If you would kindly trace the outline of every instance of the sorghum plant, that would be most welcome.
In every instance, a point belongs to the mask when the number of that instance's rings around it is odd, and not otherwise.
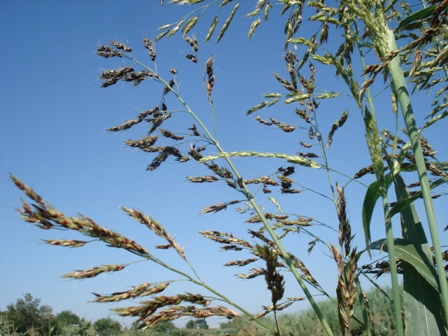
[[[205,206],[201,213],[216,213],[239,204],[238,212],[251,215],[245,222],[255,224],[248,234],[255,243],[227,232],[207,230],[201,232],[202,236],[218,243],[223,251],[241,251],[251,254],[249,258],[230,261],[225,265],[241,267],[262,261],[266,267],[251,269],[248,274],[238,274],[239,278],[250,279],[263,276],[271,296],[271,304],[258,314],[253,314],[203,282],[192,266],[190,274],[171,267],[135,241],[100,226],[88,217],[68,217],[43,201],[41,197],[14,176],[13,181],[35,204],[23,201],[22,218],[44,229],[61,228],[75,231],[163,266],[205,290],[211,295],[182,293],[172,296],[157,295],[173,282],[137,285],[131,290],[107,295],[95,294],[97,302],[108,302],[147,296],[152,298],[136,306],[114,309],[121,316],[135,316],[142,326],[186,316],[198,318],[213,316],[245,317],[272,335],[281,335],[279,324],[273,330],[259,318],[272,312],[276,320],[277,313],[303,297],[283,298],[286,284],[282,272],[290,272],[314,310],[327,334],[335,335],[309,288],[329,297],[336,295],[341,334],[376,334],[375,324],[369,313],[369,306],[359,278],[372,273],[379,275],[390,272],[393,297],[396,335],[447,335],[448,294],[444,261],[447,253],[442,253],[432,201],[432,190],[448,181],[448,164],[435,159],[435,151],[423,136],[424,131],[448,115],[446,90],[448,47],[447,42],[447,1],[422,2],[424,9],[414,11],[408,2],[345,0],[328,4],[323,1],[259,0],[247,17],[254,18],[247,35],[250,40],[259,26],[279,7],[284,18],[284,50],[285,74],[273,73],[280,91],[265,94],[265,100],[247,111],[248,115],[280,103],[290,106],[297,119],[295,124],[282,122],[273,117],[254,116],[256,121],[267,127],[277,127],[287,135],[300,127],[308,129],[308,138],[300,141],[305,152],[292,152],[285,146],[286,152],[226,151],[203,120],[180,93],[176,77],[179,70],[158,71],[156,65],[157,55],[155,45],[158,40],[180,34],[192,51],[184,56],[201,67],[205,91],[213,114],[214,110],[213,94],[215,85],[214,57],[210,56],[202,66],[199,61],[200,42],[192,33],[197,22],[213,10],[222,11],[214,16],[204,41],[210,41],[219,26],[217,42],[221,40],[233,21],[241,1],[170,0],[174,4],[195,6],[191,13],[177,22],[158,28],[162,32],[153,40],[143,38],[143,47],[147,49],[151,66],[135,58],[130,47],[116,40],[97,48],[100,57],[126,59],[130,65],[101,73],[102,87],[106,88],[122,81],[137,85],[149,79],[160,84],[158,100],[148,109],[120,125],[109,128],[109,132],[117,132],[144,125],[147,135],[140,139],[125,140],[127,145],[153,155],[147,170],[159,169],[166,160],[173,159],[181,164],[192,161],[203,165],[210,174],[186,177],[191,183],[223,183],[240,194],[240,198]],[[353,246],[352,227],[347,217],[346,188],[332,181],[338,173],[332,170],[327,154],[350,114],[348,110],[342,111],[326,136],[318,124],[321,103],[328,99],[336,99],[344,95],[351,96],[364,121],[365,141],[372,161],[349,180],[357,182],[368,173],[376,178],[366,189],[362,211],[365,246],[360,249]],[[275,198],[268,197],[278,212],[267,212],[262,208],[263,197],[275,191],[293,197],[301,192],[300,184],[292,178],[298,166],[327,172],[331,200],[334,205],[338,246],[313,234],[312,227],[319,223],[316,219],[302,215],[285,213]],[[309,253],[318,242],[327,248],[336,263],[338,272],[336,293],[324,290],[295,252],[286,249],[283,238],[299,232],[311,237]],[[174,249],[180,258],[190,265],[184,250],[159,222],[135,209],[123,208],[126,213],[165,241],[158,249]],[[281,159],[285,165],[258,178],[244,178],[232,159],[241,157]],[[379,130],[381,116],[376,111],[372,91],[382,79],[390,93],[390,111],[398,122],[388,130]],[[417,126],[411,98],[413,92],[437,90],[425,125]],[[381,201],[385,238],[372,243],[370,231],[372,217],[377,200]],[[318,70],[334,75],[344,81],[347,90],[338,92],[322,89],[316,78]],[[64,276],[78,279],[93,277],[101,273],[121,271],[129,265],[104,265],[70,273]],[[166,121],[178,115],[168,106],[176,100],[192,120],[177,131],[166,129]],[[359,259],[375,250],[387,251],[388,259],[360,266]],[[413,202],[419,198],[423,198],[431,245]],[[89,242],[77,240],[46,240],[48,244],[75,247],[80,247]],[[400,215],[402,236],[394,236],[391,223],[395,215]],[[404,138],[400,138],[398,110],[401,110]],[[357,300],[363,308],[362,316],[356,316],[354,307]],[[305,46],[305,51],[298,55],[294,46]],[[224,22],[218,26],[226,8],[229,14]],[[398,273],[403,273],[403,287],[399,286]],[[226,305],[208,306],[219,301]],[[358,81],[359,75],[365,77],[362,83]],[[336,42],[328,43],[333,36]]]

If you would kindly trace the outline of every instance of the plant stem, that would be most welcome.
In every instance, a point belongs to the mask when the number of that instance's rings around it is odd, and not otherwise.
[[[390,62],[389,67],[393,83],[396,91],[406,127],[410,140],[414,156],[421,188],[427,219],[432,241],[434,252],[438,276],[442,302],[445,316],[448,317],[448,289],[442,256],[441,246],[437,229],[437,225],[432,201],[432,197],[423,153],[420,142],[420,135],[417,128],[413,110],[406,84],[403,72],[401,68],[399,59],[396,57]],[[389,30],[389,49],[394,51],[397,47],[393,31]],[[445,319],[445,326],[447,326],[446,318]]]

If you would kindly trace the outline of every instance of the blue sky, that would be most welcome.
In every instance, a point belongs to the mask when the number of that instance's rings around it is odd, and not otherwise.
[[[206,206],[242,197],[222,184],[196,185],[189,183],[185,176],[205,175],[207,171],[192,162],[181,164],[169,160],[153,173],[145,170],[153,156],[125,147],[123,140],[140,138],[147,131],[142,127],[128,132],[112,134],[105,129],[117,125],[158,104],[162,88],[149,80],[136,87],[121,82],[107,89],[100,89],[99,75],[105,70],[132,64],[122,59],[104,59],[95,55],[98,46],[116,40],[132,46],[136,57],[152,67],[141,38],[158,36],[157,28],[167,23],[173,23],[192,9],[171,5],[160,6],[158,1],[1,1],[0,6],[0,123],[3,127],[0,136],[0,230],[3,241],[0,248],[0,310],[28,292],[54,308],[55,313],[68,309],[87,319],[94,320],[111,314],[108,309],[127,305],[86,303],[93,299],[91,292],[103,294],[127,290],[133,285],[173,279],[167,271],[148,263],[138,263],[121,272],[83,281],[60,279],[63,274],[104,264],[126,263],[136,260],[134,256],[94,243],[79,249],[46,246],[40,239],[82,238],[62,231],[46,232],[23,222],[14,210],[20,206],[21,193],[9,180],[8,173],[12,173],[31,186],[58,209],[71,216],[81,213],[96,220],[99,224],[127,235],[148,248],[163,243],[120,210],[120,206],[135,207],[158,219],[186,250],[187,256],[204,280],[255,313],[270,302],[262,280],[242,281],[232,275],[249,270],[221,267],[226,261],[246,258],[231,252],[219,252],[218,245],[203,239],[197,232],[206,229],[230,232],[243,237],[248,227],[244,222],[247,217],[238,214],[232,209],[213,215],[198,214]],[[168,68],[175,67],[179,72],[177,78],[182,97],[210,128],[214,128],[200,69],[210,55],[214,55],[216,135],[226,151],[245,150],[291,152],[306,151],[299,143],[308,141],[307,130],[299,128],[290,135],[254,121],[255,115],[304,126],[294,115],[294,106],[276,106],[247,118],[245,111],[262,101],[263,93],[284,92],[271,73],[276,72],[285,77],[282,19],[279,14],[280,8],[274,7],[271,20],[260,27],[249,44],[246,33],[252,21],[244,17],[253,5],[243,2],[228,33],[217,46],[213,40],[204,46],[203,40],[214,13],[206,13],[194,30],[199,40],[199,66],[186,59],[191,47],[179,35],[156,43],[158,72],[169,78]],[[347,124],[337,132],[327,155],[333,168],[350,176],[369,163],[359,111],[348,97],[323,103],[320,109],[319,122],[325,135],[346,108],[350,112]],[[295,195],[272,194],[280,203],[284,211],[309,216],[337,229],[337,218],[331,202],[310,191]],[[311,237],[300,235],[287,241],[288,247],[298,255],[331,294],[336,286],[336,267],[324,246],[318,246],[310,257],[306,252]],[[365,187],[352,182],[347,189],[349,215],[361,249],[363,241],[360,212]],[[278,160],[235,159],[235,163],[245,178],[266,175],[287,164]],[[325,195],[330,195],[326,172],[299,168],[293,177],[300,185],[300,189],[310,188]],[[448,161],[446,121],[442,121],[425,135],[439,154],[439,160]],[[381,117],[381,127],[394,128],[394,121],[388,103],[389,95],[376,87],[377,112]],[[333,70],[326,72],[317,72],[318,90],[338,91],[344,84],[335,79]],[[185,132],[192,122],[185,113],[167,121],[166,127],[173,131]],[[448,224],[445,197],[435,200],[441,229]],[[428,110],[428,98],[419,95],[415,99],[420,125]],[[201,291],[183,282],[168,287],[166,294],[171,295],[185,291]],[[314,232],[324,240],[337,244],[337,237],[333,231],[316,227]],[[162,250],[154,252],[168,262],[185,269],[174,253]],[[288,286],[288,296],[303,296],[294,282]],[[380,221],[373,229],[374,238],[384,237]],[[260,194],[260,203],[268,209],[275,211],[265,195]],[[332,178],[344,185],[348,179],[335,173]],[[231,8],[222,8],[221,25]],[[167,105],[177,106],[167,96]],[[446,234],[441,234],[442,243],[447,243]]]

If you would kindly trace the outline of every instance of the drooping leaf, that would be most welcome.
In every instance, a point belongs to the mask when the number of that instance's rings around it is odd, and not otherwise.
[[[437,275],[433,266],[424,253],[421,249],[416,247],[411,241],[405,239],[399,238],[394,238],[394,244],[396,257],[406,262],[410,265],[433,287],[434,287],[438,292],[439,288],[437,280]],[[388,251],[388,247],[385,239],[381,239],[374,242],[367,247],[366,250],[381,250]]]
[[[410,24],[416,21],[421,20],[428,17],[433,14],[435,10],[437,7],[437,5],[433,5],[433,6],[420,10],[412,14],[401,21],[397,29],[398,30],[404,29]]]
[[[442,308],[439,294],[435,288],[431,286],[413,266],[402,260],[403,280],[403,301],[405,313],[404,317],[406,326],[409,331],[408,334],[429,336],[446,335],[446,332],[441,314]],[[430,249],[424,230],[414,205],[410,204],[401,210],[401,223],[404,238],[414,243],[424,254],[427,260],[431,260],[432,257]],[[408,199],[410,195],[404,182],[401,175],[397,174],[394,179],[395,190],[398,200]]]
[[[411,197],[411,194],[408,198],[400,200],[390,209],[387,215],[387,219],[391,219],[393,216],[401,211],[406,207],[422,196],[422,192],[420,191],[416,191]],[[433,189],[443,184],[448,182],[448,177],[445,177],[438,179],[430,183],[430,188]]]
[[[374,182],[370,184],[365,195],[362,210],[362,219],[366,245],[369,245],[371,242],[371,236],[370,231],[371,221],[374,209],[377,201],[380,196],[379,189],[379,185],[378,181],[374,181]],[[388,187],[391,182],[391,178],[389,174],[385,176],[386,184]],[[370,256],[370,252],[368,251],[368,252]]]

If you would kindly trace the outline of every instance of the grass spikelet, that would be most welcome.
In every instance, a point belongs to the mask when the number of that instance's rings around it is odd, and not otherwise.
[[[220,5],[219,7],[222,7],[229,3],[233,1],[234,0],[223,0]]]
[[[190,46],[194,51],[194,52],[198,52],[198,42],[196,37],[190,37],[186,35],[184,35],[183,38]]]
[[[266,106],[271,102],[267,101],[263,101],[263,102],[253,107],[246,112],[247,115],[249,115],[256,111],[261,109],[262,108]]]
[[[205,318],[213,316],[218,316],[225,317],[231,319],[239,316],[238,313],[228,308],[220,306],[216,307],[199,308],[194,306],[174,306],[162,311],[149,317],[144,319],[140,319],[141,325],[145,326],[149,325],[153,325],[159,322],[164,321],[170,321],[186,316],[197,318]]]
[[[195,183],[199,183],[208,182],[208,183],[218,181],[218,180],[216,177],[209,175],[205,176],[193,177],[187,177],[187,179],[191,182]]]
[[[295,126],[282,123],[281,123],[277,125],[281,130],[287,133],[293,132],[296,128]]]
[[[185,138],[182,136],[177,136],[173,133],[171,131],[159,128],[159,130],[164,137],[170,138],[174,140],[181,140]]]
[[[239,274],[241,273],[236,274],[237,277],[243,279],[252,279],[265,274],[265,270],[261,269],[257,269],[253,268],[254,269],[251,269],[249,274]]]
[[[213,73],[213,63],[214,59],[213,55],[211,56],[210,56],[206,62],[206,63],[205,67],[208,79],[206,85],[207,92],[209,96],[211,95],[214,85],[215,81],[215,77]]]
[[[265,120],[260,117],[261,116],[256,116],[255,120],[256,119],[259,122],[265,125],[270,126],[274,123]]]
[[[205,230],[200,232],[201,235],[206,238],[217,242],[221,244],[225,244],[229,246],[237,246],[250,249],[252,250],[253,249],[252,245],[245,240],[236,237],[232,234],[226,232],[222,232],[209,230]],[[228,248],[231,249],[235,250],[235,248]]]
[[[31,199],[37,203],[42,206],[44,206],[44,204],[43,200],[33,189],[26,185],[19,179],[14,176],[15,175],[10,174],[10,177],[16,186],[21,190]],[[25,207],[25,212],[31,211],[30,207]],[[24,205],[27,202],[23,202]]]
[[[127,266],[125,265],[103,265],[103,266],[91,268],[92,269],[83,270],[79,270],[60,276],[63,278],[68,278],[79,279],[90,278],[98,276],[100,274],[108,272],[114,272],[119,271],[125,268]]]
[[[262,177],[253,179],[245,179],[244,182],[246,184],[259,184],[261,183],[267,185],[278,186],[278,182],[272,179],[267,176],[264,176],[266,177]]]
[[[347,218],[345,197],[344,193],[344,189],[339,186],[339,184],[336,184],[336,188],[338,196],[337,205],[337,213],[339,221],[339,245],[345,249],[345,255],[348,256],[350,252],[350,246],[352,238],[351,231],[351,226]]]
[[[240,4],[238,2],[233,8],[229,16],[224,23],[221,29],[217,39],[217,44],[221,40],[228,28],[235,14],[238,9]]]
[[[218,212],[222,210],[226,210],[228,205],[231,205],[236,204],[240,202],[239,200],[236,200],[232,201],[224,203],[218,203],[214,205],[210,206],[206,206],[200,213],[201,214],[207,213]]]
[[[256,6],[255,10],[245,15],[248,17],[252,17],[255,16],[260,13],[260,12],[266,4],[267,2],[267,0],[258,0]]]
[[[307,99],[308,99],[313,95],[309,93],[306,94],[298,92],[297,92],[291,96],[292,97],[285,100],[284,99],[284,104],[290,104],[296,102],[302,102]]]
[[[123,57],[122,53],[120,51],[110,47],[101,45],[97,49],[97,55],[98,55],[105,58],[115,57],[119,57],[119,58]]]
[[[126,130],[140,123],[146,118],[152,114],[154,114],[157,110],[153,110],[149,109],[150,110],[145,110],[140,113],[137,117],[136,119],[126,121],[126,122],[118,126],[112,127],[107,129],[107,131],[114,132]]]
[[[198,161],[201,163],[218,159],[218,158],[233,157],[248,157],[271,158],[277,158],[286,160],[288,162],[305,166],[312,168],[321,168],[321,165],[316,162],[312,160],[306,159],[299,156],[290,155],[277,153],[267,153],[255,152],[252,151],[248,152],[226,152],[218,154],[214,156],[208,156],[201,159]]]
[[[133,298],[147,296],[160,293],[166,289],[171,283],[164,283],[154,286],[150,286],[152,285],[148,283],[144,283],[137,286],[133,286],[132,290],[121,292],[116,292],[109,295],[101,295],[96,293],[92,293],[97,297],[92,302],[115,302]]]
[[[411,68],[409,72],[409,76],[413,76],[416,71],[419,67],[422,59],[422,54],[421,50],[417,50],[415,54],[415,57]]]
[[[144,46],[148,51],[149,56],[152,61],[156,61],[155,60],[157,56],[154,45],[153,41],[147,38],[143,38]]]
[[[320,157],[316,154],[311,152],[306,153],[302,152],[297,152],[297,154],[303,157],[308,158],[317,158]]]
[[[182,30],[183,35],[184,34],[188,34],[191,30],[196,24],[198,20],[199,16],[193,16],[187,21]],[[197,51],[196,49],[195,51]]]
[[[364,117],[364,121],[366,133],[366,138],[371,158],[373,170],[378,180],[381,181],[383,180],[383,161],[381,153],[381,141],[379,138],[376,126],[374,121],[372,115],[369,110],[365,107]]]
[[[114,70],[107,70],[103,72],[100,76],[100,78],[105,80],[101,86],[101,88],[105,88],[109,86],[113,85],[130,73],[131,73],[135,70],[134,69],[130,67],[124,67]]]
[[[45,242],[51,245],[60,246],[71,247],[73,248],[80,247],[84,246],[87,242],[86,241],[72,240],[42,240]]]
[[[136,147],[142,149],[144,149],[150,147],[154,145],[158,138],[158,136],[147,136],[139,140],[132,140],[130,139],[125,141],[125,144],[131,147]]]
[[[300,260],[295,256],[291,254],[289,254],[289,256],[294,263],[294,266],[301,270],[302,274],[301,277],[305,280],[312,284],[312,285],[316,287],[320,287],[319,283],[316,280],[311,274],[309,270],[301,260]]]
[[[112,231],[100,226],[91,219],[85,216],[79,218],[73,217],[70,218],[57,210],[50,205],[43,202],[41,197],[39,196],[31,189],[27,187],[17,179],[16,185],[29,195],[29,197],[36,201],[40,205],[33,205],[33,209],[25,202],[23,202],[24,209],[19,211],[24,220],[44,229],[50,229],[56,227],[62,229],[76,230],[86,236],[100,239],[108,245],[113,247],[122,248],[141,256],[150,257],[149,252],[133,240],[125,237],[118,233]]]
[[[251,25],[248,34],[248,40],[252,40],[251,39],[255,31],[259,26],[261,22],[261,19],[259,18],[255,20],[254,20]]]
[[[223,265],[227,267],[231,266],[235,266],[242,267],[254,262],[260,259],[258,258],[251,258],[249,259],[243,260],[239,260],[227,262],[227,263]]]
[[[212,36],[214,32],[216,27],[219,20],[219,17],[217,16],[215,16],[211,24],[208,32],[205,38],[205,42],[208,42]]]
[[[171,237],[162,225],[156,220],[146,215],[142,212],[138,210],[124,207],[121,207],[122,210],[126,212],[129,216],[137,221],[142,224],[146,226],[157,235],[162,238],[166,240],[171,247],[175,249],[178,254],[184,259],[186,258],[184,251],[177,242],[174,241],[174,237],[175,236]]]
[[[273,310],[276,311],[277,306],[277,302],[283,298],[284,292],[284,285],[285,283],[283,277],[277,270],[277,266],[278,254],[273,251],[268,245],[261,246],[256,244],[256,250],[258,254],[266,263],[265,275],[265,279],[267,286],[268,290],[271,291],[271,299],[273,306]]]
[[[111,45],[115,47],[120,50],[122,50],[126,52],[132,52],[132,48],[124,44],[117,41],[111,41],[110,44]]]

